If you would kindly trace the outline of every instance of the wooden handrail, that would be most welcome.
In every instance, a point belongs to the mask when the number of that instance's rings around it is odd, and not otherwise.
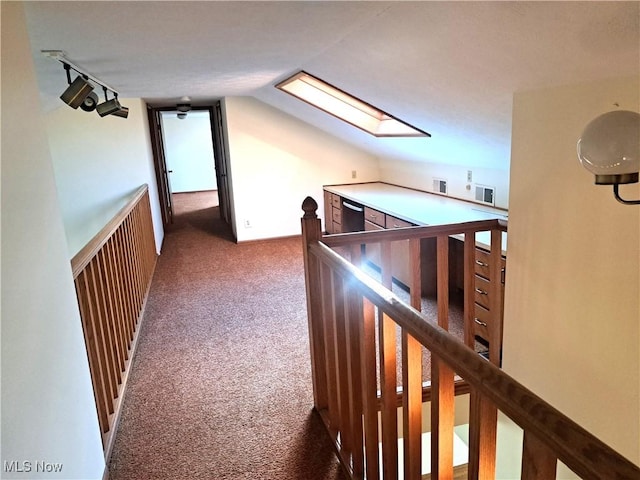
[[[124,220],[148,191],[148,185],[144,184],[136,190],[131,198],[101,230],[72,258],[71,264],[74,280],[78,275],[96,255],[97,253],[111,237]]]
[[[402,301],[393,293],[322,243],[316,243],[309,246],[310,252],[346,280],[354,288],[413,335],[418,341],[445,361],[451,368],[491,401],[525,431],[531,431],[554,451],[559,459],[576,473],[584,478],[602,479],[606,478],[627,479],[639,479],[640,469],[503,371],[478,355],[459,341],[451,334],[431,322],[422,314]]]
[[[474,221],[447,225],[421,226],[398,228],[383,230],[378,230],[354,232],[339,234],[334,234],[322,238],[322,242],[331,247],[341,247],[351,245],[355,243],[373,243],[385,241],[392,241],[405,240],[413,238],[434,238],[445,235],[451,236],[495,229],[496,230],[507,231],[506,221],[499,219],[492,220]]]
[[[466,381],[470,389],[468,479],[493,478],[495,474],[497,411],[501,410],[524,430],[522,479],[555,478],[558,459],[584,479],[640,479],[640,469],[499,368],[499,351],[490,351],[489,362],[470,348],[474,338],[467,333],[471,319],[469,305],[473,305],[473,289],[475,233],[491,230],[490,277],[499,278],[501,232],[507,228],[505,222],[495,220],[458,224],[345,234],[322,237],[315,201],[308,197],[303,204],[304,216],[302,221],[307,299],[314,388],[314,406],[321,413],[343,465],[352,478],[396,478],[397,434],[394,339],[387,343],[397,324],[402,334],[402,385],[404,448],[404,479],[420,479],[420,383],[421,359],[416,345],[427,347],[432,356],[431,416],[432,420],[432,477],[452,478],[454,372]],[[448,332],[448,237],[462,234],[471,234],[464,238],[464,290],[465,344]],[[438,325],[420,312],[420,265],[414,263],[420,254],[420,242],[426,238],[437,238]],[[408,240],[413,262],[410,281],[411,307],[391,292],[390,242]],[[356,266],[363,260],[362,246],[376,243],[380,245],[382,284]],[[491,309],[499,309],[499,281],[491,285]],[[364,440],[365,459],[360,458],[358,446]],[[379,363],[379,391],[376,385],[376,364]],[[329,247],[338,247],[352,263]]]

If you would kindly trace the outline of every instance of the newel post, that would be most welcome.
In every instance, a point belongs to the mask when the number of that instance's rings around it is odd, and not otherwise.
[[[321,224],[316,212],[318,207],[317,201],[310,197],[306,197],[302,204],[304,214],[301,220],[303,248],[303,255],[305,271],[305,280],[307,304],[308,327],[314,400],[314,407],[318,410],[326,409],[328,405],[327,383],[322,306],[320,272],[320,264],[317,257],[309,253],[309,246],[320,241],[322,237]]]

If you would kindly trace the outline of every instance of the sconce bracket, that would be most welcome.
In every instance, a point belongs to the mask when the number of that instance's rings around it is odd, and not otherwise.
[[[613,184],[613,188],[614,196],[619,202],[624,204],[627,205],[640,205],[640,200],[627,200],[620,197],[619,192],[619,184],[615,183],[617,184]]]

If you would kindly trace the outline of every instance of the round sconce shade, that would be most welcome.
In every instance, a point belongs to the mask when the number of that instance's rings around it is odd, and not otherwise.
[[[638,182],[640,166],[640,114],[635,112],[619,110],[606,113],[597,117],[586,126],[577,144],[577,149],[579,161],[584,167],[595,175],[595,184],[615,184],[634,183]]]

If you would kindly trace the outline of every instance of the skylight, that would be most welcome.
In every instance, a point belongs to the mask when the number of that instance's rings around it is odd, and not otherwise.
[[[338,118],[377,137],[430,137],[430,134],[396,118],[357,98],[305,72],[302,71],[276,85],[277,88]]]

